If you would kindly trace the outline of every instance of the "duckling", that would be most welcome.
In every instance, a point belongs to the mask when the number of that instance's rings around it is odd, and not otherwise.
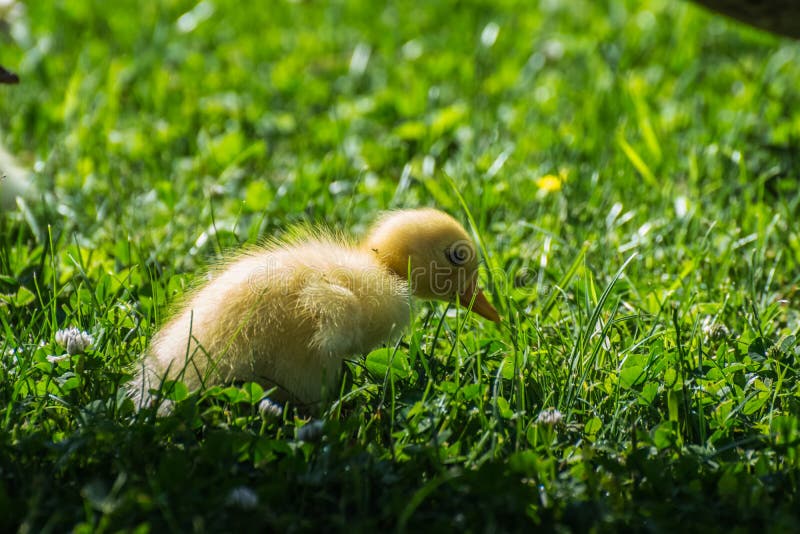
[[[478,262],[476,246],[456,219],[440,211],[428,208],[392,211],[377,220],[359,245],[331,231],[304,231],[298,236],[245,251],[221,266],[209,281],[191,293],[168,323],[154,337],[128,388],[139,408],[153,401],[151,388],[157,388],[162,381],[179,379],[191,388],[233,381],[254,381],[278,390],[272,399],[313,406],[334,395],[345,357],[364,353],[400,335],[409,322],[411,296],[457,302],[491,321],[500,322],[499,314],[476,285]]]

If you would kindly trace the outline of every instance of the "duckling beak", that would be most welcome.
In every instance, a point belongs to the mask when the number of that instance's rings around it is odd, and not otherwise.
[[[497,311],[487,299],[481,289],[471,284],[459,297],[459,301],[464,305],[468,305],[472,301],[472,306],[471,310],[485,318],[497,323],[501,322],[501,319]]]

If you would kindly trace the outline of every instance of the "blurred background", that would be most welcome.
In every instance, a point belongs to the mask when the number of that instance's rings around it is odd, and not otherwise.
[[[0,63],[21,76],[20,85],[0,87],[0,135],[11,152],[36,173],[36,181],[68,224],[90,243],[130,237],[179,260],[200,249],[214,210],[219,241],[226,246],[270,231],[274,225],[308,217],[360,224],[363,216],[385,207],[433,204],[454,211],[459,206],[441,179],[444,172],[478,204],[471,206],[484,220],[533,220],[568,212],[578,223],[586,214],[580,204],[597,195],[632,208],[654,202],[683,195],[692,207],[742,174],[781,190],[781,176],[797,172],[798,45],[730,21],[687,2],[647,1],[433,2],[421,8],[416,2],[279,2],[247,7],[226,0],[141,2],[6,2],[1,8]],[[537,178],[564,175],[567,194],[537,201]]]

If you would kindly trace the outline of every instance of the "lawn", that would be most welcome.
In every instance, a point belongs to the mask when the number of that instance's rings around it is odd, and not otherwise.
[[[684,2],[658,0],[431,1],[278,1],[257,5],[227,0],[136,2],[62,0],[18,3],[0,9],[0,64],[21,75],[18,86],[0,86],[0,137],[22,164],[34,170],[38,193],[0,217],[0,530],[25,532],[194,531],[613,531],[787,531],[800,529],[800,226],[800,44],[739,25]],[[504,319],[499,326],[442,303],[415,303],[413,324],[397,344],[349,360],[338,400],[316,419],[288,408],[279,416],[258,408],[264,392],[258,384],[238,384],[196,392],[174,389],[175,410],[165,418],[135,408],[123,391],[133,365],[171,308],[208,266],[238,247],[284,233],[293,223],[314,222],[360,234],[382,209],[436,205],[462,221],[483,245],[482,285]],[[91,349],[67,357],[55,334],[73,326],[93,336]]]

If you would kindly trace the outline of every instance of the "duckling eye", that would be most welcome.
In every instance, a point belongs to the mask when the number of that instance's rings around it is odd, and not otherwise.
[[[471,247],[467,243],[461,242],[457,242],[445,251],[445,254],[449,262],[457,266],[465,265],[468,262],[474,257],[474,253]]]

